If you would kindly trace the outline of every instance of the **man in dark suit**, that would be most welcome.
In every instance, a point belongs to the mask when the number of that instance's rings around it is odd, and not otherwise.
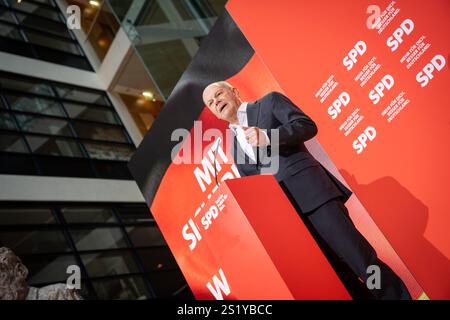
[[[370,293],[375,299],[411,299],[408,290],[400,278],[385,264],[378,258],[374,249],[355,227],[344,204],[352,193],[320,164],[306,149],[304,142],[314,137],[317,133],[317,128],[313,120],[292,103],[289,99],[280,93],[274,92],[268,94],[254,103],[243,102],[240,98],[238,90],[226,82],[222,81],[211,84],[204,89],[203,101],[215,116],[228,122],[234,134],[233,155],[241,176],[261,174],[271,164],[267,160],[277,159],[277,171],[273,173],[275,177],[328,258],[335,268],[343,281],[348,287],[348,280],[358,283],[368,292],[365,285],[369,275],[367,268],[372,265],[380,267],[381,289],[371,288]]]

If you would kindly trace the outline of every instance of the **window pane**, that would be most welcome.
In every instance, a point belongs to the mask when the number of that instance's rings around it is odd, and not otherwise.
[[[19,31],[16,27],[2,23],[0,23],[0,36],[11,38],[17,40],[23,40],[23,39]]]
[[[143,264],[146,272],[151,272],[160,270],[177,269],[178,266],[173,256],[168,247],[156,247],[149,249],[139,249],[137,250]]]
[[[35,97],[19,96],[11,94],[6,94],[7,98],[12,109],[20,111],[38,113],[49,115],[58,116],[64,116],[64,113],[58,101],[48,99],[44,99]]]
[[[11,133],[1,133],[0,136],[0,151],[9,152],[28,153],[28,152],[23,140],[20,135]]]
[[[75,243],[78,250],[97,250],[101,249],[122,248],[127,246],[121,228],[107,228],[85,229],[76,229],[72,228],[70,231]]]
[[[140,206],[133,207],[131,206],[123,207],[118,207],[117,209],[119,214],[122,221],[126,223],[141,222],[154,222],[154,219],[148,208],[144,205]]]
[[[67,223],[117,223],[117,221],[113,215],[111,208],[104,208],[74,207],[67,207],[61,209],[61,213],[62,212]]]
[[[138,24],[141,25],[154,25],[166,23],[170,22],[163,10],[161,8],[157,1],[150,1],[152,2],[147,2],[147,7],[145,11],[145,16],[138,20],[140,20]]]
[[[191,0],[186,1],[172,0],[173,4],[176,8],[183,20],[190,20],[197,21],[198,18],[203,19],[218,16],[220,12],[222,12],[226,2],[226,0],[219,1],[216,5],[220,11],[216,12],[213,8],[213,3],[218,1],[210,0],[206,1],[207,3],[202,2],[204,1],[195,1],[195,4],[193,5]],[[204,21],[203,23],[208,25],[209,29],[213,23],[212,21],[210,22]]]
[[[192,59],[191,55],[184,44],[181,40],[174,40],[170,41],[167,41],[155,43],[151,43],[137,46],[137,49],[149,71],[161,90],[165,97],[169,96],[172,90],[189,64]]]
[[[78,134],[82,138],[97,140],[102,140],[120,142],[127,142],[127,139],[123,131],[120,127],[106,126],[95,124],[97,125],[89,124],[91,123],[74,122],[74,126]]]
[[[29,30],[25,30],[26,35],[29,41],[30,42],[39,45],[70,53],[80,55],[79,49],[77,45],[71,42],[58,39],[53,37],[49,35],[42,34]]]
[[[102,105],[109,106],[109,104],[107,100],[102,94],[90,91],[67,87],[62,85],[57,85],[56,89],[60,97],[71,100],[83,102],[87,103],[98,104]]]
[[[25,136],[31,148],[33,153],[39,154],[59,156],[78,157],[84,157],[80,147],[76,141],[58,138],[53,137],[27,136]]]
[[[111,160],[128,161],[131,157],[135,149],[131,146],[110,144],[106,143],[87,142],[83,142],[85,148],[88,153],[90,158],[98,159],[103,160]]]
[[[0,225],[23,224],[54,224],[55,222],[54,216],[49,208],[21,208],[13,207],[11,208],[0,208]]]
[[[37,2],[49,5],[54,6],[53,0],[34,0],[32,1]]]
[[[92,254],[83,254],[82,259],[85,266],[90,277],[96,277],[111,276],[130,273],[135,273],[139,272],[138,268],[136,264],[133,256],[131,252],[127,251],[117,251],[115,252],[103,252]]]
[[[4,75],[0,75],[0,82],[3,88],[21,91],[26,92],[52,96],[54,95],[52,90],[50,86],[44,83],[30,79],[18,78],[11,77]]]
[[[44,31],[52,33],[69,38],[70,40],[70,35],[65,24],[35,16],[27,15],[16,13],[16,15],[21,25],[27,26]]]
[[[69,103],[63,103],[70,117],[75,119],[79,119],[96,121],[109,123],[113,124],[117,124],[117,122],[112,111],[104,109],[96,108],[95,107]]]
[[[27,13],[31,13],[42,17],[52,19],[57,21],[61,21],[60,17],[57,12],[58,11],[54,10],[48,9],[40,5],[32,3],[33,2],[21,1],[19,4],[17,0],[8,0],[6,1],[10,3],[11,7],[18,9]]]
[[[12,130],[16,130],[17,129],[12,115],[10,113],[6,112],[0,112],[0,129]]]
[[[158,298],[166,298],[171,297],[180,290],[186,285],[186,281],[182,274],[179,270],[174,270],[172,271],[164,271],[151,273],[147,277],[152,286]]]
[[[125,278],[97,281],[93,282],[96,291],[99,299],[106,300],[127,300],[146,299],[150,297],[145,285],[144,281],[142,277],[129,277]]]
[[[68,122],[64,120],[41,117],[38,117],[26,115],[21,115],[17,114],[16,117],[22,130],[30,132],[59,135],[72,136],[72,133],[69,126]]]
[[[43,253],[65,251],[69,251],[69,248],[64,237],[62,232],[58,230],[53,231],[43,230],[33,230],[31,231],[5,232],[0,232],[0,240],[4,245],[12,250],[17,254],[39,253]]]
[[[46,283],[65,283],[67,279],[70,275],[66,273],[68,266],[73,265],[79,265],[73,255],[22,255],[20,258],[29,271],[27,281],[30,286]]]
[[[135,227],[127,227],[126,229],[133,244],[140,247],[145,246],[152,246],[167,245],[159,229],[155,226],[141,227],[143,226],[137,226]]]
[[[9,11],[10,10],[5,9],[2,7],[0,7],[0,20],[3,21],[12,22],[10,23],[15,23],[15,21],[12,15]],[[2,4],[1,1],[0,4]]]

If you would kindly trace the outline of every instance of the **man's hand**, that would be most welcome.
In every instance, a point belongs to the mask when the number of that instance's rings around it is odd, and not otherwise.
[[[244,132],[248,143],[253,147],[264,147],[269,145],[270,143],[269,139],[267,135],[262,129],[255,127],[243,127]]]

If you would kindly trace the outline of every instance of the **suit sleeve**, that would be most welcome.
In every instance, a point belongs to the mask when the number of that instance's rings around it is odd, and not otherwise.
[[[273,116],[277,119],[280,124],[277,128],[279,135],[279,147],[287,147],[296,146],[314,137],[317,133],[318,129],[314,121],[296,106],[286,97],[280,93],[274,92],[269,95],[269,100],[271,104]],[[272,138],[268,131],[270,141],[272,142]]]

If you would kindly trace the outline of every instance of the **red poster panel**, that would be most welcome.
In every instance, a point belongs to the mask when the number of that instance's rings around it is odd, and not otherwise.
[[[309,115],[315,120],[319,128],[318,139],[345,179],[405,264],[431,299],[450,299],[450,243],[448,235],[450,224],[450,203],[448,195],[450,152],[448,148],[450,135],[449,82],[450,2],[446,0],[420,1],[378,1],[375,7],[371,1],[322,1],[230,0],[226,7],[286,94]]]

